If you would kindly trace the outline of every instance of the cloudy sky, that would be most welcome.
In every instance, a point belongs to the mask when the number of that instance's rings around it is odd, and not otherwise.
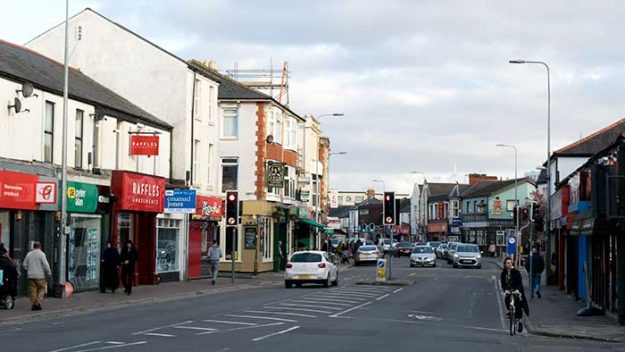
[[[408,193],[410,185],[423,177],[409,172],[424,171],[429,181],[464,180],[467,173],[478,172],[509,178],[514,174],[513,150],[494,147],[498,143],[515,144],[519,150],[519,175],[532,170],[546,159],[546,70],[540,65],[510,65],[508,59],[542,60],[551,66],[552,110],[552,150],[564,146],[625,116],[625,100],[620,95],[625,85],[625,48],[622,44],[625,31],[625,4],[621,1],[450,1],[384,0],[321,1],[145,0],[70,0],[70,15],[88,6],[184,58],[214,59],[221,70],[232,68],[236,62],[240,69],[267,68],[271,59],[277,68],[282,61],[288,61],[291,72],[291,108],[301,114],[345,113],[344,118],[322,118],[323,131],[330,138],[333,152],[345,151],[349,154],[334,157],[331,163],[331,188],[355,190],[372,186],[381,189],[372,179],[386,180],[386,188]],[[64,0],[28,0],[9,4],[11,15],[0,20],[0,39],[22,44],[64,19]]]

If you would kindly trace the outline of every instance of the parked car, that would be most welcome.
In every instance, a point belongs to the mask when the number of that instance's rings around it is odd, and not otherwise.
[[[458,244],[453,255],[453,268],[464,267],[472,267],[480,269],[481,267],[481,254],[478,245],[472,244]]]
[[[392,240],[388,238],[382,238],[379,240],[378,247],[381,252],[385,253],[389,252],[393,248],[392,245]]]
[[[437,258],[445,258],[445,252],[447,248],[447,243],[442,243],[435,249],[435,253]]]
[[[367,262],[371,263],[375,263],[378,259],[382,257],[382,254],[376,245],[364,245],[359,247],[355,255],[355,265],[360,265]]]
[[[285,287],[290,289],[294,283],[298,287],[305,283],[314,283],[321,284],[327,288],[331,283],[334,287],[338,285],[338,268],[331,259],[328,253],[323,251],[300,251],[294,253],[286,264],[285,277]]]
[[[415,246],[412,243],[408,242],[401,242],[397,245],[396,250],[396,256],[398,257],[402,257],[400,256],[405,255],[409,256],[412,252]]]
[[[447,264],[452,264],[453,262],[453,254],[454,254],[457,247],[460,243],[458,242],[450,242],[450,244],[448,244],[448,246],[445,257]]]
[[[438,248],[438,246],[442,243],[439,241],[429,241],[431,242],[427,242],[426,245],[432,247],[434,249]]]
[[[426,266],[436,267],[436,256],[434,250],[431,246],[415,246],[410,257],[410,267],[421,266],[425,267]]]

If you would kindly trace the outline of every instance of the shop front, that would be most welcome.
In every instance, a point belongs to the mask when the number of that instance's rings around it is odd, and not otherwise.
[[[219,237],[220,229],[220,222],[224,215],[224,202],[222,198],[216,197],[202,196],[198,195],[196,198],[196,208],[195,213],[191,215],[191,220],[189,226],[188,265],[188,278],[195,279],[209,276],[210,263],[207,256],[208,250]]]
[[[57,190],[58,184],[55,178],[50,176],[55,174],[53,169],[41,167],[36,170],[39,174],[34,174],[4,169],[0,170],[0,241],[8,249],[10,257],[14,259],[20,271],[23,260],[35,241],[40,242],[53,269],[53,276],[57,277],[56,264],[53,260],[56,249],[55,242],[55,232],[58,228],[54,212],[58,210],[57,197]],[[26,275],[21,275],[18,284],[18,294],[22,295],[26,294]],[[16,169],[21,169],[19,164],[14,164]],[[9,164],[3,162],[2,166]],[[53,292],[50,288],[49,292]]]
[[[66,199],[70,225],[70,231],[67,246],[68,259],[67,266],[67,279],[73,286],[74,291],[94,290],[100,287],[100,258],[104,247],[104,243],[109,240],[111,202],[110,197],[111,191],[110,187],[78,182],[68,181]]]
[[[458,241],[460,238],[460,236],[448,236],[448,232],[449,228],[447,220],[434,220],[427,223],[427,241],[438,241],[453,240]]]
[[[111,179],[112,194],[114,198],[112,240],[120,250],[127,240],[132,240],[138,252],[138,260],[135,270],[135,284],[142,285],[156,284],[159,280],[156,269],[157,257],[157,215],[163,212],[164,208],[165,178],[124,171],[113,171]],[[174,227],[171,222],[165,221],[158,224],[164,229]]]

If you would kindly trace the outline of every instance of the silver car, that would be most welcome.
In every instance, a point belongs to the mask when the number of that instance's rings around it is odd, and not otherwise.
[[[481,255],[480,250],[478,246],[474,244],[458,244],[453,255],[453,268],[464,267],[471,267],[481,269]]]
[[[410,267],[421,266],[425,267],[427,266],[436,267],[436,256],[432,247],[430,246],[416,246],[413,250],[410,256]]]
[[[360,265],[363,263],[375,263],[378,259],[382,257],[382,253],[379,250],[377,246],[373,245],[362,245],[357,249],[355,256],[355,265]]]

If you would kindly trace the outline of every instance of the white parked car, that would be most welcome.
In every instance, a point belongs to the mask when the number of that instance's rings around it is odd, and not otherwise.
[[[323,284],[324,287],[328,287],[331,283],[334,287],[338,285],[338,269],[331,259],[329,253],[322,251],[300,251],[293,254],[286,265],[285,276],[285,287],[290,289],[294,283],[298,287],[305,283],[312,283]]]
[[[413,250],[410,256],[410,267],[421,266],[425,267],[426,266],[436,267],[436,256],[432,247],[428,245],[429,246],[416,246]]]

